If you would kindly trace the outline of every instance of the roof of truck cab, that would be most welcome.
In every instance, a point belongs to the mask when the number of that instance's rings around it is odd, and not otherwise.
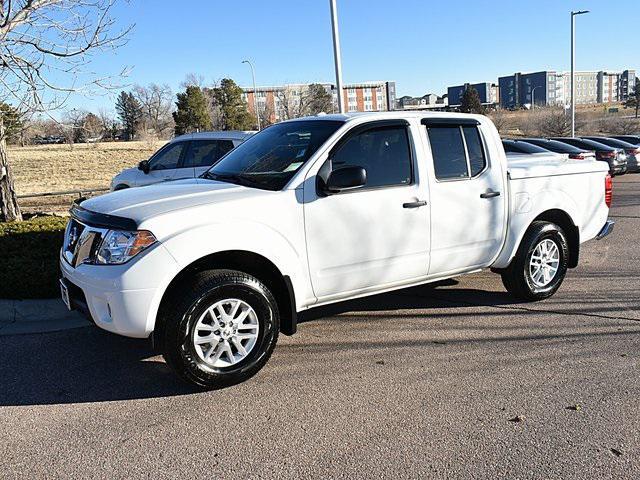
[[[460,113],[444,112],[405,111],[385,111],[383,112],[357,112],[341,114],[320,114],[312,116],[301,117],[296,119],[288,120],[291,121],[316,120],[330,120],[348,122],[358,120],[375,120],[398,119],[416,118],[420,119],[427,118],[471,118],[480,119],[485,117],[481,115]]]
[[[244,140],[255,133],[254,131],[242,131],[231,130],[227,131],[209,131],[189,133],[173,138],[170,142],[199,139],[221,139],[240,140]]]

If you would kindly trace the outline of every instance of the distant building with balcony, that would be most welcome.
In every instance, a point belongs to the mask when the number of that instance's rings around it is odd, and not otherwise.
[[[571,101],[571,77],[570,72],[541,71],[529,73],[517,73],[499,78],[498,83],[500,90],[500,107],[510,109],[533,105],[540,106],[558,105],[567,106]],[[597,71],[585,71],[575,72],[576,104],[585,104],[618,102],[627,100],[635,85],[635,70],[625,70],[621,72]]]

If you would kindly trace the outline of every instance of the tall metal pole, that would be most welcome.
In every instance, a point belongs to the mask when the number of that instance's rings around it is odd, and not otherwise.
[[[345,113],[345,109],[343,95],[342,80],[341,59],[340,44],[338,28],[338,20],[336,0],[330,0],[333,41],[336,83],[338,102],[338,108],[340,113]]]
[[[251,61],[247,60],[243,60],[242,63],[247,63],[250,67],[252,75],[253,86],[254,94],[254,107],[257,120],[257,128],[259,132],[261,130],[260,117],[258,109],[257,93],[254,67]]]
[[[533,87],[531,91],[531,110],[534,110],[535,106],[535,100],[534,93],[536,89],[542,87],[539,85],[534,87]]]
[[[571,136],[575,138],[575,97],[576,99],[575,90],[575,16],[588,13],[589,11],[571,11]]]

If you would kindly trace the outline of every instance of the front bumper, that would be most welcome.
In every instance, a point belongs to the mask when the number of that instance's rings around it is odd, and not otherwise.
[[[139,338],[147,338],[153,330],[158,307],[163,293],[167,285],[177,272],[177,265],[174,259],[160,243],[124,265],[99,265],[81,264],[75,269],[60,255],[60,267],[65,284],[69,291],[70,301],[73,307],[83,312],[100,328],[125,336]]]
[[[597,235],[595,239],[600,240],[612,233],[612,232],[614,228],[615,222],[611,220],[606,220],[605,224]]]

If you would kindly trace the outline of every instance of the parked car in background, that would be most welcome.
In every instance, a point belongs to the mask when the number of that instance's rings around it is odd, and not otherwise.
[[[502,143],[506,154],[546,154],[550,153],[549,150],[543,148],[520,140],[510,139],[503,139]]]
[[[640,135],[615,135],[610,138],[613,138],[625,141],[634,145],[640,146]]]
[[[585,136],[580,138],[596,141],[614,148],[623,148],[627,156],[627,171],[632,172],[636,172],[640,171],[640,146],[635,145],[626,141],[613,138],[598,136]]]
[[[594,150],[588,150],[555,140],[540,138],[526,138],[521,140],[522,142],[526,142],[543,148],[550,151],[568,155],[568,158],[576,160],[588,160],[590,159],[595,160],[596,156]]]
[[[126,169],[114,177],[111,183],[111,191],[134,187],[138,187],[167,181],[198,177],[224,155],[247,139],[254,132],[234,131],[224,131],[220,132],[202,132],[183,135],[175,138],[158,150],[150,159],[141,161],[137,167]]]
[[[623,149],[616,148],[591,140],[581,138],[565,137],[554,137],[551,139],[575,146],[582,149],[595,151],[596,160],[608,162],[609,168],[610,175],[617,175],[626,173],[627,167],[627,162],[626,155]]]

